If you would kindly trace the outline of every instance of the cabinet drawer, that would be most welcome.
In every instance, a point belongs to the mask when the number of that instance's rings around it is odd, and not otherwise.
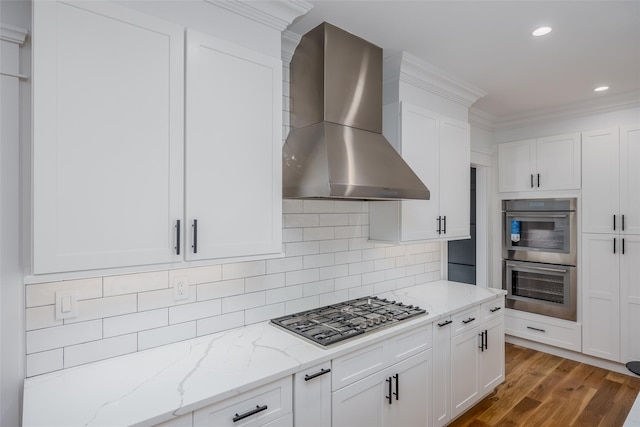
[[[503,296],[499,297],[499,298],[486,302],[481,305],[481,315],[482,321],[487,321],[502,315],[504,315],[505,309],[505,300]]]
[[[262,426],[288,414],[292,412],[292,378],[288,377],[241,394],[210,406],[194,411],[193,422],[194,426],[209,426],[213,427],[230,426]],[[248,415],[240,420],[243,415]]]
[[[479,325],[481,321],[480,312],[480,306],[474,306],[474,307],[454,315],[451,318],[452,322],[452,329],[451,331],[452,335],[457,335],[475,327]]]
[[[505,333],[514,336],[551,345],[576,351],[581,351],[581,324],[562,321],[558,319],[547,319],[545,317],[523,312],[515,312],[511,310],[505,314]]]
[[[388,364],[395,364],[407,358],[432,347],[432,324],[408,331],[390,339],[385,344],[385,350],[387,354],[385,358]]]
[[[341,388],[380,370],[386,366],[384,355],[384,343],[379,343],[337,358],[332,361],[332,390],[336,390]]]

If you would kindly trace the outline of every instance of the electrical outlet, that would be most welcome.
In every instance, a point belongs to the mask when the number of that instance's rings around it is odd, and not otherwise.
[[[61,320],[66,319],[73,318],[77,316],[77,297],[74,293],[67,291],[60,291],[55,293],[55,308],[54,306],[56,320]]]
[[[176,277],[173,284],[174,294],[174,300],[183,300],[189,298],[189,282],[187,277]]]

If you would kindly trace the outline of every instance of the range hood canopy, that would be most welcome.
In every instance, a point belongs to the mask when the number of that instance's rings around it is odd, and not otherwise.
[[[291,123],[292,129],[283,148],[283,198],[319,198],[372,200],[429,199],[431,193],[382,134],[382,49],[358,37],[325,22],[304,35],[294,53],[290,68]]]

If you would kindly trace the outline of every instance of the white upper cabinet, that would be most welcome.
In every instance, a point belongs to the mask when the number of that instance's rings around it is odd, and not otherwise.
[[[580,157],[580,134],[571,134],[498,144],[499,157],[499,192],[507,192],[580,189]]]
[[[406,242],[433,239],[451,239],[469,236],[470,146],[469,124],[450,119],[404,102],[385,107],[385,135],[417,175],[430,190],[430,200],[408,200],[396,202],[370,202],[370,238],[374,240],[398,242]]]
[[[182,217],[183,137],[183,28],[115,5],[98,2],[68,3],[39,1],[33,3],[33,273],[46,273],[173,262],[182,258],[176,254],[176,221]]]
[[[582,194],[582,231],[592,233],[607,233],[640,234],[640,125],[585,132],[582,135],[582,179],[583,183]]]
[[[248,256],[281,252],[281,166],[282,68],[281,61],[190,30],[187,35],[186,134],[186,214],[188,242],[186,254],[189,260]]]

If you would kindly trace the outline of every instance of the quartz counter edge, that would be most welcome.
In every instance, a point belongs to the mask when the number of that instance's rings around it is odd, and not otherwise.
[[[480,287],[445,281],[437,281],[383,293],[377,295],[408,304],[418,305],[427,310],[427,314],[328,348],[322,348],[271,324],[267,321],[221,332],[26,379],[24,386],[23,426],[104,426],[125,425],[150,426],[193,411],[375,343],[416,327],[422,326],[505,294],[502,289]]]

